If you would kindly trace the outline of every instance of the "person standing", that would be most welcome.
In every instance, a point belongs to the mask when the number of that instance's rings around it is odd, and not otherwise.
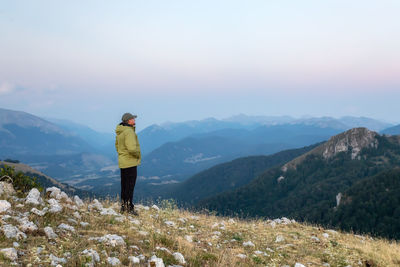
[[[115,145],[118,155],[118,162],[121,174],[121,212],[128,212],[134,215],[138,215],[134,209],[133,198],[134,189],[137,177],[137,167],[141,162],[141,155],[139,142],[135,130],[135,120],[137,116],[130,113],[125,113],[122,117],[122,121],[116,128],[116,138]]]

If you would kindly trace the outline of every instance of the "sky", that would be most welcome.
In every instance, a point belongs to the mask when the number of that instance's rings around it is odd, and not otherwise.
[[[43,0],[1,0],[0,11],[0,107],[28,112],[38,116],[65,119],[87,125],[99,131],[112,132],[125,111],[138,115],[137,126],[139,130],[154,123],[203,119],[208,117],[223,118],[242,113],[249,115],[332,116],[365,116],[400,124],[400,0],[303,0],[255,0],[247,1],[225,0],[202,1],[168,0],[71,1]]]

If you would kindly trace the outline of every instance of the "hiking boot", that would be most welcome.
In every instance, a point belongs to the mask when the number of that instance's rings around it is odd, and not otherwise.
[[[130,214],[135,216],[139,216],[139,214],[133,209],[131,209],[127,212]]]

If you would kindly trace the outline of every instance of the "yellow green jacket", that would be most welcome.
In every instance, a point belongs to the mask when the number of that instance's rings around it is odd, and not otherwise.
[[[140,165],[141,161],[141,156],[140,147],[137,136],[135,132],[135,128],[131,126],[126,126],[126,124],[118,124],[115,131],[116,133],[116,137],[115,146],[118,153],[118,158],[119,168],[127,168]]]

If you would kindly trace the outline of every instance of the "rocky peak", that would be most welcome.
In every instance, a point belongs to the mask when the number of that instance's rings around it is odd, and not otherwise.
[[[376,139],[377,133],[366,128],[355,128],[347,131],[338,135],[332,137],[328,142],[323,145],[323,151],[322,153],[323,157],[327,159],[332,157],[341,152],[346,152],[351,151],[351,158],[354,159],[358,156],[362,149],[369,147],[377,148],[378,144],[378,140]]]
[[[304,160],[307,156],[312,154],[317,155],[322,155],[325,159],[329,159],[341,152],[351,152],[351,158],[356,159],[359,155],[362,149],[369,147],[378,148],[378,139],[376,138],[379,134],[366,128],[354,128],[347,131],[332,137],[326,142],[305,154],[287,163],[282,167],[282,171],[285,172],[290,168],[294,168]]]

